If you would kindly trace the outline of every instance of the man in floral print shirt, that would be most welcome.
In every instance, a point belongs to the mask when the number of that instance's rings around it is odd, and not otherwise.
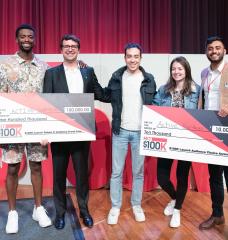
[[[16,210],[16,194],[18,183],[18,174],[21,162],[24,152],[26,152],[26,156],[29,161],[29,165],[31,170],[31,179],[33,187],[34,197],[35,202],[33,212],[32,218],[39,223],[40,227],[46,227],[52,225],[50,218],[48,217],[44,208],[41,204],[42,198],[42,180],[41,161],[47,159],[47,146],[43,146],[39,143],[23,143],[19,144],[2,144],[2,161],[8,164],[8,168],[6,182],[6,186],[9,208],[8,218],[6,226],[6,233],[18,233],[18,214]],[[21,24],[16,31],[16,39],[19,49],[17,53],[0,63],[0,92],[8,92],[6,93],[14,92],[18,93],[35,92],[42,92],[44,74],[48,66],[46,63],[36,58],[32,51],[35,40],[35,31],[33,27],[27,24]]]

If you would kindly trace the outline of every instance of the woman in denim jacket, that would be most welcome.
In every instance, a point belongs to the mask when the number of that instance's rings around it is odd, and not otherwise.
[[[164,106],[179,107],[191,109],[197,109],[199,96],[200,92],[200,86],[195,83],[192,78],[191,73],[191,69],[189,64],[187,60],[183,57],[178,57],[173,59],[170,65],[170,76],[168,82],[164,85],[160,87],[153,101],[155,105]],[[173,159],[158,158],[157,170],[158,182],[164,191],[166,191],[171,198],[172,199],[165,208],[163,213],[167,216],[172,216],[170,223],[170,227],[175,227],[175,228],[180,226],[180,210],[186,194],[188,186],[188,180],[189,170],[191,166],[191,162],[187,161],[183,161],[179,160],[177,166],[176,174],[177,178],[177,186],[176,190],[171,181],[170,176]]]

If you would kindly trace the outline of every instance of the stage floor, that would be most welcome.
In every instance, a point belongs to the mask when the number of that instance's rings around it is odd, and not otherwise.
[[[109,190],[103,189],[90,191],[89,206],[90,212],[94,219],[94,226],[92,229],[86,228],[80,220],[81,226],[86,240],[123,240],[128,239],[139,240],[191,240],[195,239],[200,240],[224,240],[228,239],[228,195],[225,191],[224,211],[227,222],[223,225],[217,226],[210,230],[206,230],[202,231],[198,229],[198,225],[204,220],[210,216],[211,212],[211,207],[210,194],[206,193],[200,193],[193,191],[188,191],[181,213],[181,226],[177,229],[173,229],[169,227],[170,217],[163,216],[163,209],[169,200],[168,196],[163,191],[159,190],[148,192],[144,192],[142,206],[144,209],[146,217],[146,221],[143,223],[137,223],[134,219],[130,203],[130,199],[131,191],[123,191],[123,205],[121,209],[121,213],[118,224],[114,226],[110,226],[106,222],[107,215],[111,206],[109,195]],[[32,190],[31,186],[20,186],[18,188],[18,198],[28,198],[33,196]],[[73,188],[68,188],[68,191],[71,195],[74,204],[78,212],[74,190]],[[0,189],[0,200],[6,199],[5,189]],[[43,194],[45,196],[49,196],[52,194],[51,190],[44,189]]]

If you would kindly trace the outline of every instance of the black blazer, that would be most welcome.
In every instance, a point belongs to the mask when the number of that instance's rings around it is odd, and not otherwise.
[[[48,69],[45,74],[43,86],[43,93],[69,93],[66,77],[64,69],[63,64],[62,64],[55,67]],[[102,88],[98,82],[97,78],[92,67],[86,67],[84,68],[80,68],[80,69],[84,84],[84,93],[94,93],[94,97],[98,100],[102,100],[103,98],[104,92]]]

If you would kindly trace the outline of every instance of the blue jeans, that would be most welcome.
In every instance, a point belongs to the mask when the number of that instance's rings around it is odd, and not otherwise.
[[[114,207],[121,208],[122,200],[122,179],[125,162],[126,157],[128,148],[128,142],[131,146],[132,166],[132,172],[133,178],[132,189],[131,202],[132,206],[141,205],[142,195],[143,190],[144,172],[144,156],[139,155],[140,139],[140,131],[132,131],[126,130],[121,128],[119,135],[113,134],[112,143],[112,172],[110,186],[110,195],[113,208]]]

